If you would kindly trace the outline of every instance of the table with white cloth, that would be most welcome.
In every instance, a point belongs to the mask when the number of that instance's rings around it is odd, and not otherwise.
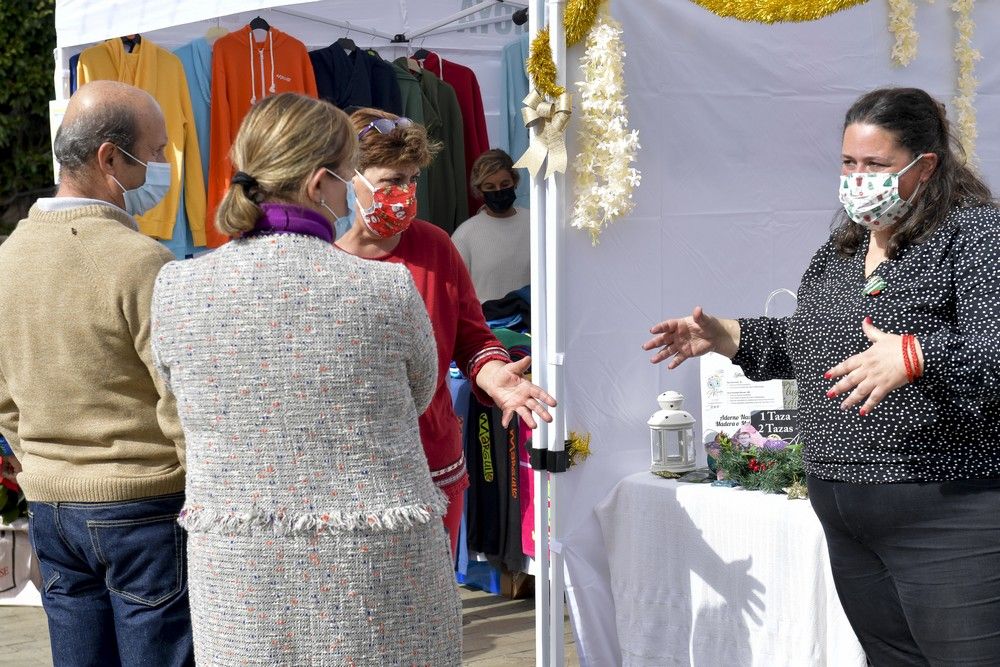
[[[666,480],[644,471],[624,478],[595,509],[602,529],[609,560],[615,619],[624,665],[690,665],[695,667],[758,666],[846,667],[866,665],[864,655],[842,609],[833,584],[824,534],[808,500],[790,500],[783,495]]]

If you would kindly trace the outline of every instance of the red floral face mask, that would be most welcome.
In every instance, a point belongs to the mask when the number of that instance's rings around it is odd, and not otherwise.
[[[390,185],[383,188],[376,189],[360,172],[356,172],[362,181],[372,193],[373,199],[371,207],[367,208],[359,208],[364,223],[368,230],[380,238],[388,238],[405,231],[416,217],[417,210],[416,185]]]

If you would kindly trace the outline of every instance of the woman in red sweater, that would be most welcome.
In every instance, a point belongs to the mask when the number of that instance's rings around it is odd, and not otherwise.
[[[420,169],[427,166],[441,146],[430,144],[424,127],[389,113],[373,109],[360,109],[351,116],[360,144],[357,174],[352,183],[356,199],[349,229],[339,229],[345,221],[338,221],[338,247],[356,256],[373,260],[401,263],[408,268],[428,310],[438,350],[438,377],[436,391],[427,411],[419,419],[420,435],[434,482],[448,496],[449,506],[445,522],[455,552],[468,479],[463,451],[460,422],[453,409],[447,382],[449,365],[453,359],[470,380],[473,393],[486,405],[494,404],[502,410],[504,427],[516,412],[531,429],[537,425],[532,413],[546,421],[552,420],[545,406],[556,406],[554,398],[522,376],[530,366],[530,357],[514,363],[485,323],[480,304],[465,264],[446,232],[425,221],[416,219],[416,182]]]

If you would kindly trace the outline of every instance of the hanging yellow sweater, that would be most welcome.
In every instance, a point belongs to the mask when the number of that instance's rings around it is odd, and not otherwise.
[[[171,187],[163,201],[150,211],[136,219],[142,232],[159,239],[171,239],[176,224],[189,224],[194,245],[205,246],[205,188],[198,140],[188,87],[182,64],[175,55],[143,38],[130,54],[125,49],[121,39],[112,39],[85,50],[80,57],[77,74],[79,85],[95,80],[114,80],[132,85],[146,91],[157,100],[165,117],[168,140],[166,157],[172,169]],[[185,210],[179,210],[182,186],[184,190]]]

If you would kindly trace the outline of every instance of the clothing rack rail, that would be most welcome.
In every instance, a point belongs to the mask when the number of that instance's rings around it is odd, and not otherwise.
[[[490,7],[496,4],[502,3],[519,8],[525,8],[527,4],[518,0],[484,0],[484,1],[460,11],[448,17],[412,32],[406,37],[410,40],[438,31],[435,34],[466,28],[467,24],[462,24],[455,26],[451,25],[465,17],[474,14]],[[509,20],[511,17],[504,17],[497,20]],[[438,30],[447,26],[451,29],[447,30]]]
[[[278,14],[285,15],[345,29],[349,32],[357,32],[392,41],[394,36],[388,33],[353,23],[353,22],[327,18],[318,17],[311,14],[307,14],[282,8],[274,8],[269,11]]]
[[[522,9],[528,6],[520,0],[484,0],[476,4],[433,23],[408,33],[399,33],[394,35],[348,21],[322,17],[282,8],[274,8],[269,11],[278,14],[285,15],[345,29],[349,32],[356,32],[383,39],[393,44],[411,43],[414,39],[511,20],[510,16],[493,17],[469,22],[458,23],[462,18],[484,11],[497,4],[505,4]]]

